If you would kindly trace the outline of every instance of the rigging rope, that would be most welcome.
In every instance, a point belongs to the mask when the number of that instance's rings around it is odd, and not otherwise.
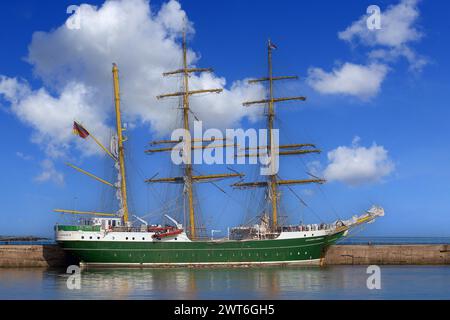
[[[310,207],[309,206],[293,189],[289,186],[287,186],[288,188],[300,202],[303,205],[311,211],[322,223],[324,222],[318,214]]]
[[[316,185],[316,186],[319,190],[322,196],[330,207],[333,213],[336,217],[338,220],[342,220],[340,216],[328,197],[326,195],[323,189],[320,185]],[[301,163],[305,171],[309,168],[302,157],[297,157]],[[280,123],[280,124],[283,123],[283,127],[285,127],[284,124],[284,120],[283,122],[280,118],[276,117],[276,121]],[[284,134],[284,135],[288,141],[288,143],[292,143],[292,141],[289,137],[288,134]],[[289,133],[289,129],[285,128],[283,129]],[[311,209],[312,210],[308,205],[307,208]],[[320,220],[323,222],[322,218]]]

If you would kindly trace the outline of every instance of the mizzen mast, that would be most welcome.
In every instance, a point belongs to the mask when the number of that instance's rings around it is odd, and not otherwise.
[[[273,76],[272,55],[272,51],[277,48],[269,39],[267,48],[268,52],[268,77],[251,80],[248,82],[252,84],[264,82],[268,82],[268,99],[245,102],[242,104],[247,107],[258,104],[268,106],[267,114],[268,146],[258,147],[257,153],[247,153],[243,155],[246,157],[257,157],[262,154],[269,156],[269,159],[272,155],[273,136],[275,113],[275,103],[289,101],[305,101],[306,97],[301,96],[289,97],[281,97],[275,98],[273,85],[274,81],[298,79],[298,76]],[[277,231],[278,227],[278,211],[280,194],[278,190],[279,186],[299,184],[316,183],[324,183],[325,181],[321,179],[293,180],[280,180],[275,172],[269,175],[267,181],[243,183],[237,183],[232,186],[239,188],[254,188],[263,187],[267,189],[271,205],[271,214],[272,212],[271,226],[273,231]],[[276,146],[278,150],[278,156],[298,155],[312,153],[320,153],[320,150],[316,149],[314,144],[293,144],[291,145],[284,145]],[[304,148],[313,148],[311,149],[302,149]]]

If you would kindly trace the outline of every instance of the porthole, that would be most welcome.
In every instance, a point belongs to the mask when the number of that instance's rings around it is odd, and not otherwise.
[[[175,242],[177,239],[178,238],[174,238]]]
[[[298,252],[298,255],[300,255],[300,252]]]
[[[290,252],[290,256],[292,256],[292,252]]]
[[[306,234],[304,234],[304,237],[306,237]]]
[[[279,256],[279,253],[276,253],[276,256]]]
[[[100,237],[97,237],[98,240],[100,240]]]
[[[84,236],[82,236],[81,239],[84,239]]]
[[[135,240],[135,237],[133,237],[132,240]]]
[[[314,236],[314,234],[311,235]]]
[[[145,239],[143,236],[142,240],[144,241]]]
[[[90,236],[89,239],[92,239],[92,236]]]
[[[126,241],[127,240],[130,238],[126,237]]]

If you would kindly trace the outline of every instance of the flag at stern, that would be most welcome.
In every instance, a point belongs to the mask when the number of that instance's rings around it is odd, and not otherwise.
[[[84,139],[86,139],[90,134],[83,126],[75,121],[74,120],[73,127],[73,133]]]

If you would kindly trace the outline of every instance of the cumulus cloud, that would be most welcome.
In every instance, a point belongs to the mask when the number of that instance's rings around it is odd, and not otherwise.
[[[388,71],[388,66],[381,64],[372,64],[367,66],[350,63],[344,63],[341,67],[334,69],[330,72],[327,72],[320,68],[310,68],[308,72],[309,74],[307,82],[313,88],[320,93],[329,94],[340,94],[357,96],[362,99],[367,99],[372,97],[378,93],[382,83]]]
[[[73,145],[85,154],[91,155],[96,148],[93,144],[86,149],[87,144],[71,135],[71,125],[74,120],[79,121],[106,143],[113,123],[112,62],[118,63],[120,71],[122,108],[125,121],[135,125],[145,125],[158,134],[166,134],[176,126],[178,100],[157,101],[155,97],[160,94],[180,90],[180,79],[176,77],[162,78],[162,72],[178,69],[182,61],[182,50],[179,38],[185,26],[191,37],[195,30],[177,1],[172,0],[162,5],[159,11],[153,13],[148,0],[108,0],[99,7],[83,4],[77,14],[80,19],[80,29],[69,29],[65,24],[48,32],[35,32],[32,38],[27,59],[32,66],[34,73],[45,85],[41,88],[32,88],[25,80],[12,77],[0,76],[0,96],[8,102],[10,110],[22,121],[34,129],[32,140],[44,147],[49,157],[57,157],[65,154]],[[248,86],[242,80],[228,84],[225,78],[211,74],[191,75],[191,89],[210,88],[223,88],[224,94],[211,94],[193,98],[191,104],[193,112],[207,126],[225,128],[234,125],[244,117],[255,118],[258,108],[242,108],[242,101],[262,97],[264,93],[261,86]],[[194,51],[188,50],[188,62],[195,67],[199,61],[199,57]]]
[[[28,86],[20,85],[18,78],[10,78],[0,75],[0,95],[6,100],[12,103],[16,103],[25,96],[29,94],[29,90]]]
[[[338,33],[340,39],[353,43],[361,44],[370,47],[374,47],[373,51],[369,52],[369,57],[373,59],[382,59],[390,61],[402,56],[406,58],[410,64],[410,68],[414,70],[419,70],[428,62],[425,58],[417,54],[409,45],[413,42],[417,42],[423,37],[423,33],[417,27],[417,21],[420,16],[418,5],[419,0],[403,0],[396,5],[392,5],[381,12],[381,29],[377,30],[368,30],[366,22],[369,15],[364,15],[354,22],[343,31]]]
[[[333,150],[328,153],[328,164],[323,173],[324,177],[330,181],[340,181],[353,186],[381,181],[385,177],[392,173],[395,168],[394,164],[388,155],[388,151],[383,146],[379,146],[374,142],[371,147],[364,147],[359,145],[360,137],[355,137],[351,146],[341,146]]]
[[[420,72],[429,62],[427,58],[417,54],[414,50],[407,46],[401,46],[401,47],[389,49],[390,50],[382,49],[376,49],[369,52],[368,55],[369,59],[373,61],[382,61],[386,63],[391,63],[395,62],[398,58],[402,56],[407,59],[409,63],[409,67],[410,71],[416,72]]]
[[[401,0],[398,4],[392,5],[381,11],[381,29],[368,30],[367,20],[371,13],[363,15],[344,30],[338,33],[338,38],[354,45],[361,45],[365,48],[369,48],[367,55],[368,60],[365,64],[345,63],[330,72],[325,71],[320,68],[310,68],[308,82],[311,87],[322,94],[340,94],[353,96],[367,100],[377,95],[386,76],[392,65],[400,57],[406,58],[412,71],[419,71],[429,62],[426,58],[416,53],[410,44],[418,41],[423,37],[423,33],[418,29],[417,24],[420,14],[417,5],[420,0]]]
[[[63,185],[64,183],[64,176],[61,172],[57,171],[52,161],[48,159],[45,160],[41,162],[41,167],[42,171],[39,175],[35,177],[35,181],[40,183],[44,182],[51,181],[58,185]]]
[[[418,41],[423,35],[414,25],[419,16],[419,12],[417,6],[418,0],[403,0],[396,5],[391,5],[385,10],[381,10],[381,29],[375,30],[368,30],[366,21],[370,14],[364,15],[358,20],[354,22],[343,31],[338,34],[340,39],[348,41],[359,40],[369,46],[373,46],[382,45],[392,47],[398,47],[412,41]]]
[[[107,137],[109,130],[103,119],[107,118],[106,109],[96,108],[94,96],[89,88],[80,83],[70,83],[66,85],[58,96],[54,97],[44,88],[34,91],[29,86],[27,82],[14,79],[0,79],[0,94],[4,94],[5,99],[11,103],[10,110],[23,122],[34,129],[31,138],[33,142],[42,145],[48,156],[55,158],[63,155],[70,147],[70,143],[74,144],[86,154],[92,154],[97,152],[97,148],[92,144],[84,143],[72,135],[71,127],[74,120],[80,119],[91,131],[96,133],[99,137]],[[9,96],[7,92],[2,90],[2,81],[12,83],[8,87],[9,92],[23,92],[24,94]]]

